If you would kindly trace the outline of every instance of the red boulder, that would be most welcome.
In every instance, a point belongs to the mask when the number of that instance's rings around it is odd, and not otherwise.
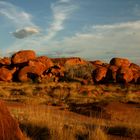
[[[30,60],[35,59],[36,55],[34,51],[32,50],[24,50],[20,51],[16,53],[12,56],[12,60],[11,58],[13,64],[20,64],[28,62]]]
[[[104,81],[106,77],[107,71],[108,69],[105,67],[100,67],[96,68],[93,72],[93,77],[94,81],[98,83],[99,82],[104,82]]]
[[[16,68],[16,67],[11,70],[8,69],[4,67],[0,68],[0,81],[11,81],[13,77],[14,72],[15,74]]]
[[[29,61],[29,65],[28,63],[29,66],[34,65],[36,65],[37,67],[38,62],[43,64],[45,68],[45,70],[46,70],[54,65],[51,59],[46,56],[42,56],[38,57],[33,60]]]
[[[33,80],[35,78],[37,77],[35,76],[39,76],[43,73],[44,69],[45,69],[43,64],[38,62],[36,63],[39,65],[26,66],[21,69],[18,74],[18,78],[21,82],[25,82]]]
[[[132,81],[133,79],[133,71],[128,67],[122,67],[118,69],[116,77],[117,81],[117,82],[124,83],[128,83]]]
[[[130,62],[128,59],[124,58],[112,58],[110,62],[110,65],[114,65],[118,67],[129,67],[131,63]]]
[[[0,59],[0,66],[9,66],[11,63],[11,58],[7,57],[3,57],[5,58]]]

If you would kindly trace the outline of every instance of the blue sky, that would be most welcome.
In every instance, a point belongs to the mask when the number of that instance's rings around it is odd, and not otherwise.
[[[140,0],[38,0],[31,0],[27,1],[21,0],[0,0],[0,24],[1,22],[0,31],[0,55],[3,56],[13,54],[15,51],[28,49],[32,49],[36,51],[38,55],[47,55],[51,57],[63,57],[78,56],[87,59],[91,60],[100,59],[107,62],[113,57],[127,57],[132,61],[136,63],[140,64]]]

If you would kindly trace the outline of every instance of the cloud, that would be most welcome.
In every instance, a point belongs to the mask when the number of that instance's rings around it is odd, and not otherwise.
[[[59,2],[65,2],[63,3],[67,2],[66,3],[71,1],[69,0],[59,0]]]
[[[69,0],[59,0],[59,1],[54,3],[51,5],[51,9],[53,14],[53,20],[48,30],[47,29],[48,35],[44,38],[48,40],[49,40],[56,36],[56,34],[60,31],[64,29],[64,22],[68,19],[69,19],[71,14],[77,7],[75,5],[68,3],[71,1]]]
[[[97,59],[101,59],[108,62],[112,57],[126,57],[130,59],[132,61],[138,63],[139,59],[140,61],[140,55],[139,57],[140,51],[139,47],[140,41],[139,37],[140,35],[140,21],[135,21],[131,22],[126,22],[113,24],[105,25],[93,25],[89,27],[86,31],[77,33],[74,35],[70,37],[66,37],[62,40],[58,42],[58,41],[54,43],[54,41],[51,45],[54,50],[59,48],[56,46],[60,46],[59,49],[64,51],[62,51],[65,56],[77,56],[85,58],[92,60]],[[77,52],[73,54],[67,52],[73,52],[75,51]],[[78,51],[75,50],[80,50]]]
[[[133,14],[136,16],[140,16],[140,5],[139,4],[135,4],[135,5],[133,9]]]
[[[130,22],[118,23],[110,25],[94,25],[93,24],[92,29],[101,30],[116,30],[121,29],[125,30],[126,28],[126,30],[130,29],[128,30],[132,29],[136,30],[134,29],[140,29],[140,21],[132,21],[134,22]]]
[[[30,14],[24,11],[20,8],[8,2],[4,1],[0,1],[0,15],[4,16],[5,17],[11,21],[16,27],[17,28],[22,28],[28,26],[35,26],[35,24],[31,21],[32,17]]]
[[[23,42],[16,42],[15,44],[11,45],[10,51],[18,50],[20,48],[29,49],[27,48],[33,49],[37,51],[37,53],[43,54],[45,53],[49,55],[50,54],[53,56],[57,57],[66,56],[64,57],[77,56],[91,60],[100,59],[109,62],[109,60],[113,57],[126,57],[130,59],[132,61],[139,64],[140,56],[139,57],[140,51],[139,47],[140,41],[140,21],[138,20],[139,21],[127,22],[104,25],[92,25],[82,32],[82,31],[77,32],[77,33],[70,37],[66,37],[61,40],[57,40],[49,41],[42,39],[44,40],[38,40],[38,38],[27,39]]]
[[[37,28],[33,27],[27,27],[22,29],[16,30],[17,31],[12,33],[14,36],[15,37],[19,39],[22,39],[29,36],[40,32],[39,31]]]

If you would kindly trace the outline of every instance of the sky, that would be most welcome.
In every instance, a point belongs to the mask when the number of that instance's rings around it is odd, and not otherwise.
[[[111,58],[116,57],[121,57],[130,59],[134,63],[140,64],[140,0],[0,0],[0,56],[7,56],[11,55],[15,52],[21,50],[29,50],[31,49],[36,51],[37,55],[46,55],[50,57],[69,57],[74,56],[83,58],[89,60],[95,60],[99,59],[103,61],[108,62]]]

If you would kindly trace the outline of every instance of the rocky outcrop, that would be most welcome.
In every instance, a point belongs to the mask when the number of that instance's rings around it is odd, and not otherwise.
[[[133,79],[133,74],[132,70],[128,67],[122,67],[118,69],[116,77],[118,83],[128,83],[132,81]]]
[[[5,58],[0,59],[0,66],[7,66],[11,65],[11,58],[7,57],[3,57]]]
[[[18,77],[19,81],[23,82],[32,81],[33,80],[34,81],[39,75],[40,77],[44,70],[44,65],[43,64],[38,62],[38,65],[34,66],[26,66],[21,69],[18,74]]]
[[[128,59],[124,58],[112,58],[109,64],[103,62],[99,60],[91,61],[87,61],[78,57],[62,58],[49,58],[46,56],[42,56],[36,57],[35,51],[31,50],[23,50],[15,53],[11,58],[9,57],[5,57],[0,59],[0,81],[4,81],[8,82],[12,81],[16,82],[17,81],[25,82],[30,81],[36,81],[38,78],[40,82],[44,79],[49,81],[56,81],[56,82],[60,81],[60,79],[63,81],[75,81],[80,82],[85,84],[104,83],[132,83],[139,84],[140,82],[140,66],[136,64],[130,62]]]
[[[42,75],[44,71],[45,71],[52,67],[53,66],[53,62],[47,57],[45,56],[42,56],[38,57],[34,59],[29,61],[27,66],[24,67],[19,71],[18,76],[19,81],[24,82],[33,80],[38,77]]]
[[[45,80],[57,82],[64,77],[64,67],[57,65],[55,65],[51,67],[45,71],[44,71],[42,75],[41,74],[42,81],[46,81]]]
[[[38,57],[33,60],[29,61],[28,65],[31,66],[36,66],[39,64],[37,63],[42,63],[44,66],[45,71],[46,70],[54,65],[51,59],[46,56],[42,56]]]
[[[23,50],[21,51],[20,51],[14,54],[11,59],[12,63],[12,64],[16,65],[20,65],[24,63],[27,63],[28,61],[36,58],[36,55],[34,51],[32,50]]]
[[[96,83],[100,83],[105,82],[105,80],[107,72],[108,69],[105,67],[99,67],[93,71],[93,78]]]
[[[0,140],[25,140],[25,138],[22,133],[16,120],[14,120],[12,116],[10,114],[7,108],[3,102],[1,100],[0,102]]]
[[[131,63],[130,62],[128,59],[124,58],[112,58],[110,62],[110,65],[114,65],[118,67],[129,67]]]
[[[12,69],[11,70],[5,67],[1,67],[0,70],[0,81],[6,81],[7,82],[12,81],[13,75],[15,73],[16,69],[16,67],[15,67]]]

